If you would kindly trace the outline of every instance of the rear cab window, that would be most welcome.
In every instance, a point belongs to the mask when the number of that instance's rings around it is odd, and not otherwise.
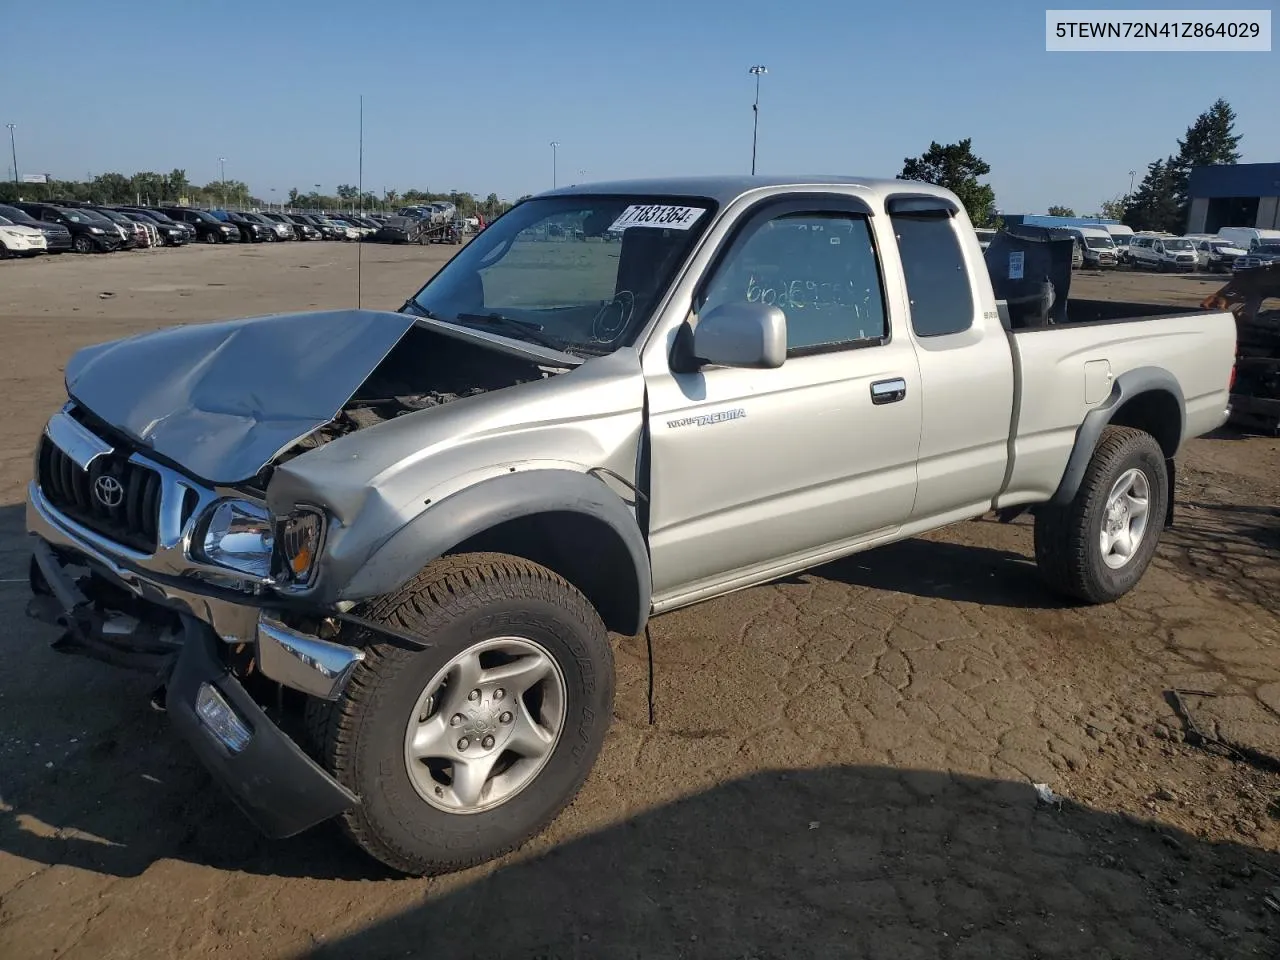
[[[973,326],[975,311],[975,300],[968,272],[968,267],[951,214],[941,211],[895,212],[891,210],[890,217],[904,274],[910,309],[910,323],[915,336],[923,338],[949,335],[964,332]]]

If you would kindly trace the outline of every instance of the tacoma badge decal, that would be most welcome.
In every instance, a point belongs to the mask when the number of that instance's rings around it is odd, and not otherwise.
[[[741,408],[667,421],[668,427],[673,428],[688,426],[703,426],[741,418],[745,417],[745,410]]]

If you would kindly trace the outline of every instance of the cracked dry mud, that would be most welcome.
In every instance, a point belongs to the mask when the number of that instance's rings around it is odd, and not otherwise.
[[[1030,523],[971,522],[654,620],[658,725],[647,725],[644,639],[617,638],[619,689],[613,728],[598,766],[578,800],[549,831],[503,862],[435,881],[392,878],[354,853],[327,826],[281,844],[258,839],[146,706],[146,681],[48,650],[51,633],[23,620],[24,584],[0,583],[5,671],[0,676],[0,957],[888,957],[1210,958],[1280,956],[1280,847],[1280,515],[1280,443],[1226,435],[1193,442],[1180,459],[1178,526],[1166,534],[1153,567],[1133,594],[1106,608],[1066,607],[1041,587],[1032,564]],[[250,249],[206,248],[18,265],[0,272],[0,318],[9,345],[0,367],[14,400],[0,443],[0,580],[20,580],[26,571],[20,503],[32,439],[59,396],[58,370],[73,346],[171,322],[347,303],[353,264],[327,244]],[[392,306],[442,259],[439,250],[388,248],[366,262],[364,285]],[[1190,278],[1133,277],[1129,296],[1203,297]],[[1195,745],[1167,692],[1174,689],[1209,742]],[[1030,784],[1048,783],[1062,805],[1039,804]]]

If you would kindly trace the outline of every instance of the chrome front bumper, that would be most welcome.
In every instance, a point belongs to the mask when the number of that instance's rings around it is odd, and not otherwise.
[[[141,572],[113,555],[118,552],[109,541],[60,513],[48,503],[34,480],[27,487],[26,529],[54,549],[83,559],[83,564],[145,601],[190,615],[210,626],[221,640],[230,644],[255,644],[258,664],[265,677],[320,699],[338,699],[357,664],[365,658],[363,650],[331,642],[291,629],[251,602],[251,598],[229,599],[229,592],[180,578]]]

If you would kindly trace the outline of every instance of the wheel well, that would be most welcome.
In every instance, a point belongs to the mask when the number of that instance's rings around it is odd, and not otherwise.
[[[1149,390],[1126,400],[1109,420],[1109,425],[1131,427],[1151,434],[1161,446],[1166,458],[1172,459],[1179,448],[1183,428],[1181,407],[1176,397],[1164,390]]]
[[[547,567],[578,588],[597,611],[610,631],[632,636],[643,629],[638,578],[631,556],[622,538],[605,522],[584,514],[568,511],[556,511],[515,518],[497,525],[458,544],[447,553],[496,552],[520,557]]]

